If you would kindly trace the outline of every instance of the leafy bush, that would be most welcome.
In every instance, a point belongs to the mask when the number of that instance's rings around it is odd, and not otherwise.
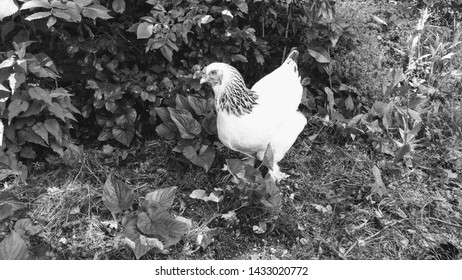
[[[191,221],[185,218],[178,216],[174,218],[169,211],[173,203],[175,196],[176,187],[165,188],[156,190],[146,195],[142,208],[136,211],[127,211],[131,208],[134,201],[134,193],[121,181],[110,175],[105,182],[103,190],[103,203],[112,213],[117,220],[115,215],[123,212],[123,216],[120,221],[124,228],[124,234],[129,240],[136,257],[138,259],[154,248],[162,252],[169,247],[178,243],[191,225]]]
[[[72,105],[69,92],[63,88],[50,89],[46,87],[47,79],[56,80],[59,76],[52,60],[44,53],[33,54],[26,52],[26,48],[34,42],[28,41],[19,43],[13,42],[14,51],[8,51],[0,64],[2,101],[0,107],[0,112],[2,116],[2,122],[6,123],[4,131],[5,136],[0,155],[0,161],[15,170],[21,170],[26,177],[27,171],[18,160],[17,156],[28,159],[36,158],[36,150],[38,146],[49,147],[61,156],[65,154],[64,148],[77,149],[71,142],[69,131],[72,125],[70,121],[76,121],[74,114],[79,114],[79,110]]]

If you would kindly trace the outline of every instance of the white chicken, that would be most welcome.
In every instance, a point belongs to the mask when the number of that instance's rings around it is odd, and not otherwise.
[[[264,155],[269,143],[273,153],[273,166],[269,169],[270,174],[276,182],[286,178],[286,174],[280,171],[278,164],[293,144],[307,122],[305,116],[297,110],[301,101],[303,90],[300,80],[297,63],[298,51],[293,49],[281,66],[260,80],[250,90],[246,86],[242,76],[233,66],[223,63],[210,63],[203,71],[200,83],[209,83],[214,91],[217,114],[217,129],[219,138],[224,145],[231,149],[263,161]]]

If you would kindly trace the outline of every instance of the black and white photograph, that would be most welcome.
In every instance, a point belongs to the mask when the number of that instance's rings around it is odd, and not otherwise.
[[[196,279],[200,276],[227,279],[301,278],[366,277],[358,270],[369,269],[369,277],[399,275],[392,267],[408,263],[410,269],[425,276],[432,263],[443,274],[462,266],[462,71],[462,0],[0,0],[0,261],[0,266],[35,277],[31,266],[55,268],[71,276],[119,278],[116,272],[124,263],[150,268],[150,277],[162,279]],[[89,274],[90,267],[100,262],[111,267],[111,276],[101,269],[97,274]],[[72,273],[78,260],[91,260]]]

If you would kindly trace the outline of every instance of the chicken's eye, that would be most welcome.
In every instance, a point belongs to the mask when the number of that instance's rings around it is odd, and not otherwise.
[[[215,70],[213,70],[209,73],[212,75],[216,75],[217,73],[217,71]]]

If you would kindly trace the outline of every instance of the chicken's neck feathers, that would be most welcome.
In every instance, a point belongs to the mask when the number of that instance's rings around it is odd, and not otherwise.
[[[223,75],[222,83],[212,87],[215,93],[215,100],[217,109],[228,114],[233,114],[239,117],[243,115],[250,114],[257,103],[258,95],[253,91],[247,88],[241,74],[233,67],[231,65]]]

